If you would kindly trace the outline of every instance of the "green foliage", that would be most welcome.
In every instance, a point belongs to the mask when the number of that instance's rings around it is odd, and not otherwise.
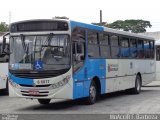
[[[139,20],[129,20],[121,21],[123,20],[118,20],[112,23],[107,25],[107,27],[111,28],[116,29],[127,31],[135,33],[142,33],[146,32],[146,28],[151,27],[152,27],[151,23],[149,21]]]
[[[56,16],[53,18],[60,19],[67,19],[68,21],[69,18],[65,16]]]
[[[9,27],[8,24],[4,23],[6,22],[1,22],[0,25],[0,32],[5,32],[9,31]]]
[[[142,33],[146,32],[146,28],[151,27],[152,27],[151,23],[149,21],[139,20],[123,20],[125,21],[121,20],[118,20],[110,24],[108,24],[105,22],[101,23],[103,24],[97,23],[92,23],[92,24],[100,26],[103,26],[111,28],[120,30],[127,31],[135,33]]]

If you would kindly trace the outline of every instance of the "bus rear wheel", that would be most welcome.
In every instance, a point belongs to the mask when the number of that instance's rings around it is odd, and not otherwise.
[[[86,102],[87,102],[88,105],[91,105],[95,103],[97,99],[97,89],[96,85],[94,81],[92,81],[89,89],[89,95]]]
[[[51,99],[38,99],[38,102],[41,104],[45,105],[49,104]]]
[[[136,78],[135,83],[135,87],[131,89],[131,93],[134,94],[139,94],[141,91],[141,79],[140,75],[137,75]]]

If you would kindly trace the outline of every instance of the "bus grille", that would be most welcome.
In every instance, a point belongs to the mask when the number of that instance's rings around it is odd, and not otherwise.
[[[48,73],[49,74],[45,73],[46,74],[40,73],[14,73],[15,76],[22,78],[27,78],[34,79],[47,78],[55,77],[58,75],[55,75]]]
[[[52,84],[42,85],[31,85],[19,84],[20,86],[25,87],[48,87]]]
[[[30,91],[28,90],[24,91],[23,89],[21,92],[23,96],[27,96],[38,97],[44,97],[48,96],[49,92],[47,91],[38,91],[38,94],[30,94]]]
[[[26,71],[22,71],[18,70],[20,71],[9,70],[10,73],[17,77],[24,78],[34,79],[49,78],[58,76],[63,74],[67,72],[69,69],[63,69],[61,70],[55,70],[41,71],[28,71],[30,70]]]
[[[25,94],[21,94],[24,96],[37,97],[45,97],[49,95],[33,95]]]

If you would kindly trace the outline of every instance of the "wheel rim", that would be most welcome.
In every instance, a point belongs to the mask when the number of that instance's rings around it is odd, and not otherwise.
[[[137,78],[137,91],[139,92],[141,88],[140,84],[140,80],[141,79]]]
[[[92,85],[90,88],[90,100],[93,102],[95,102],[96,98],[96,90],[95,86]]]

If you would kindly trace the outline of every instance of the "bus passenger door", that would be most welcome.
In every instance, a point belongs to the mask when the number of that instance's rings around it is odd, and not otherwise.
[[[73,42],[72,46],[73,56],[73,71],[74,87],[74,98],[79,98],[83,97],[84,93],[83,95],[84,91],[83,93],[84,89],[84,85],[85,73],[85,67],[82,66],[84,66],[85,54],[84,54],[85,49],[84,45],[85,46],[84,42]]]
[[[84,62],[85,60],[85,50],[86,52],[85,43],[85,30],[84,30],[80,28],[75,28],[73,33],[72,34],[72,61],[73,77],[73,97],[74,99],[83,97],[84,95],[84,88],[85,72]]]

